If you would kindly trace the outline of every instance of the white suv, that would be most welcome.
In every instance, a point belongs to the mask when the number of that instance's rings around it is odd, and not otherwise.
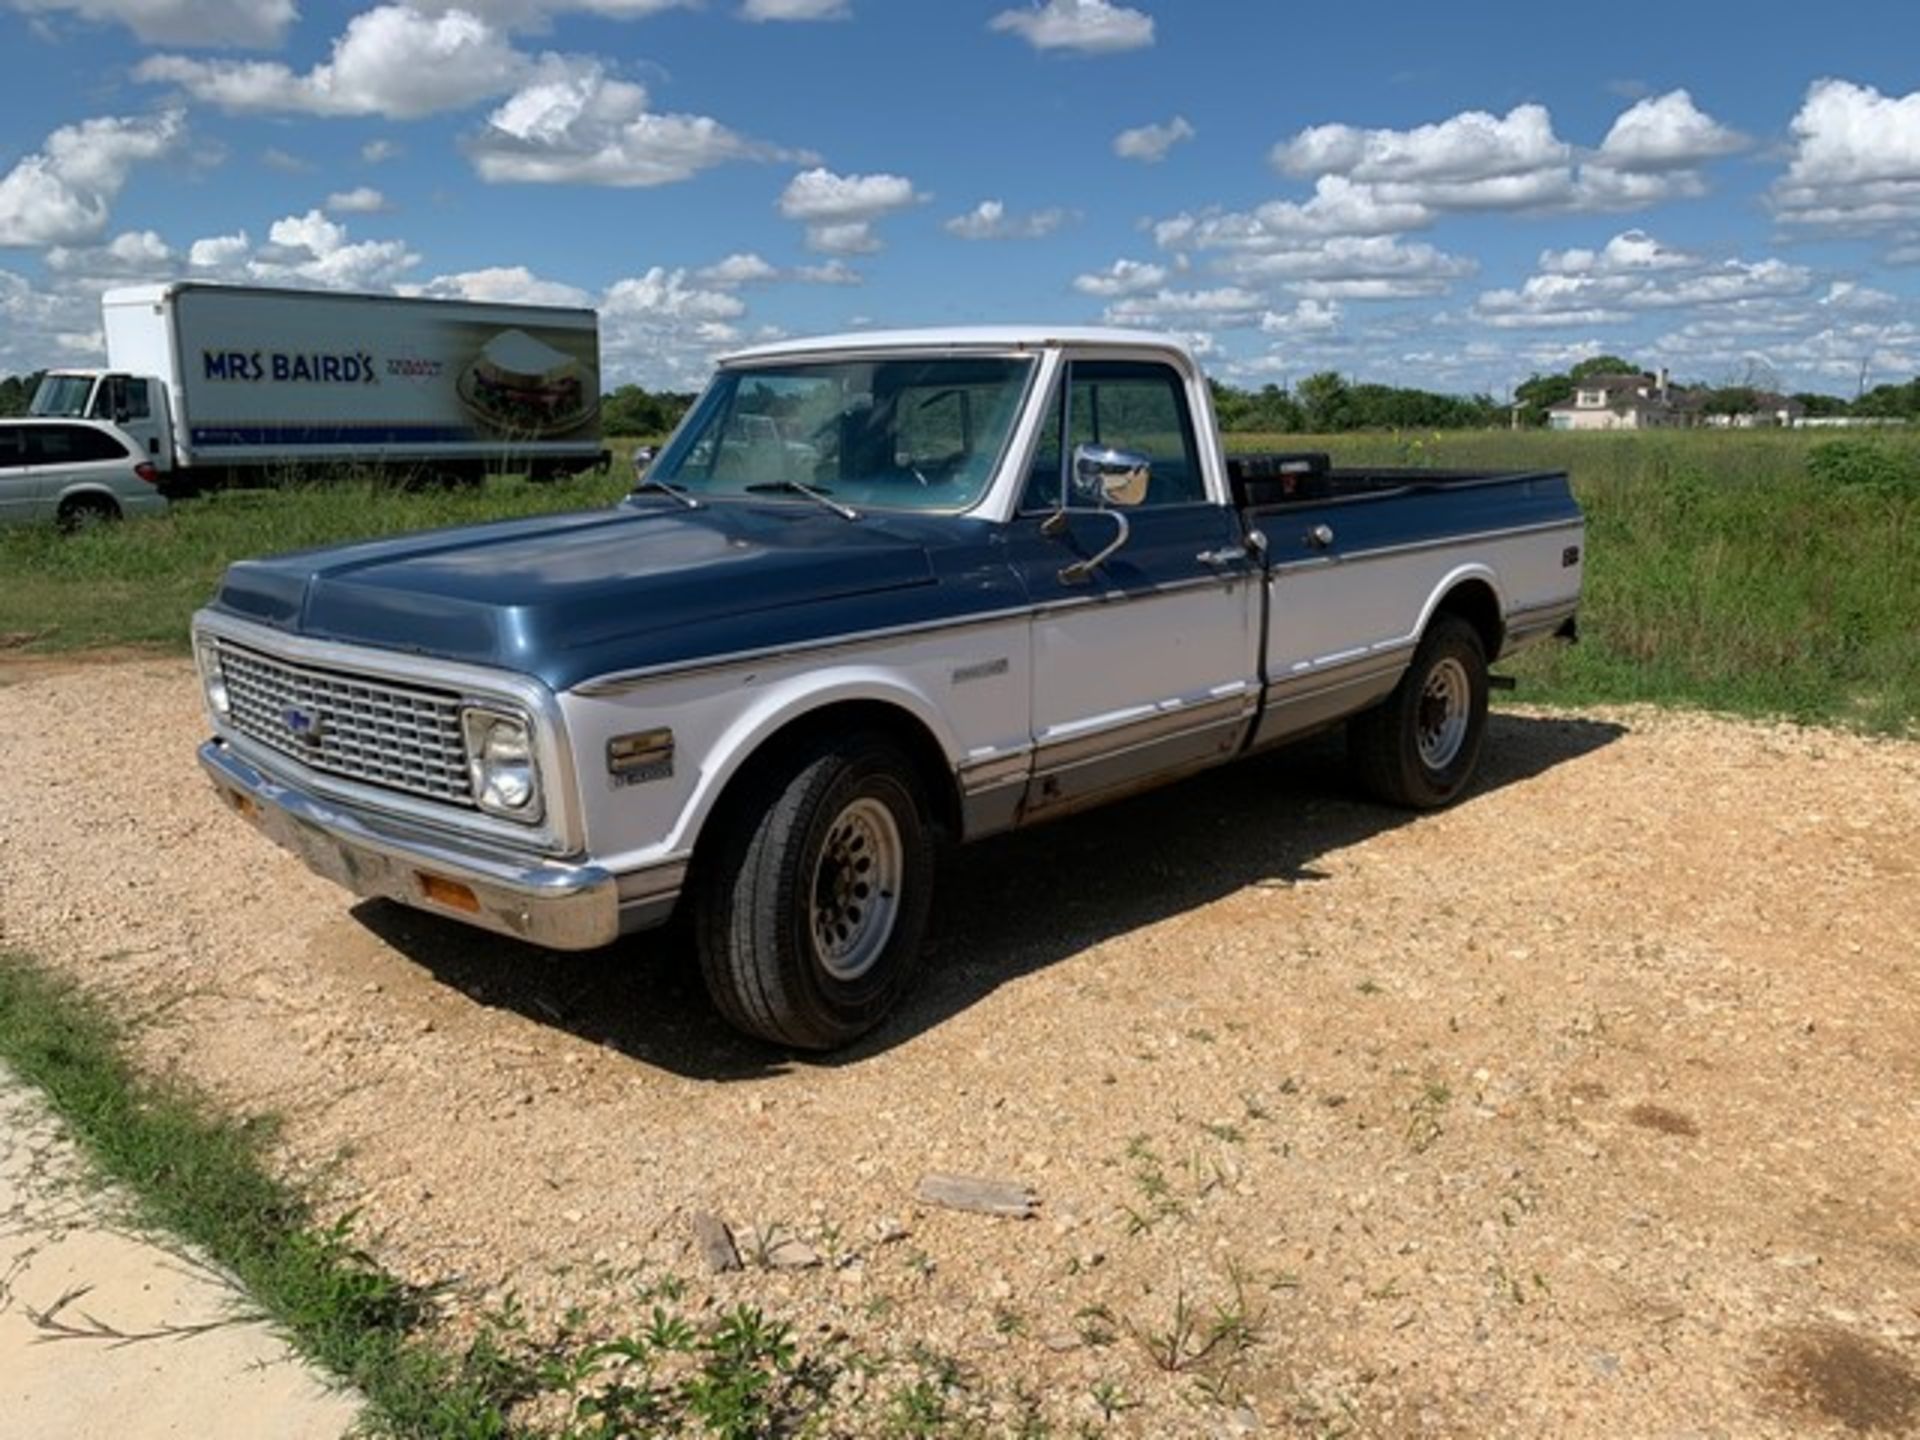
[[[67,530],[128,515],[163,512],[169,503],[160,492],[158,471],[117,427],[104,422],[63,419],[0,419],[0,525],[53,521]]]

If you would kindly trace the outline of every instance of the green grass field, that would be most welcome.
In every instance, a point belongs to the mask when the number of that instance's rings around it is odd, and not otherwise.
[[[1641,436],[1495,432],[1228,437],[1232,448],[1325,449],[1338,464],[1569,470],[1590,521],[1582,645],[1543,647],[1513,662],[1525,698],[1564,704],[1644,700],[1833,723],[1884,733],[1910,733],[1920,721],[1920,435],[1835,436],[1811,432],[1676,432]],[[626,488],[619,473],[544,486],[497,479],[474,491],[407,493],[364,484],[222,495],[180,505],[169,516],[65,538],[45,530],[0,532],[0,645],[42,651],[133,644],[183,651],[186,622],[231,559],[357,537],[609,503]]]

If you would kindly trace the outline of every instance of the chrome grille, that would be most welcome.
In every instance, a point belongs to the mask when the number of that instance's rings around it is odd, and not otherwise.
[[[289,663],[222,641],[218,645],[218,662],[230,699],[229,721],[242,735],[314,769],[369,784],[469,807],[473,805],[457,694],[409,688],[366,677]]]

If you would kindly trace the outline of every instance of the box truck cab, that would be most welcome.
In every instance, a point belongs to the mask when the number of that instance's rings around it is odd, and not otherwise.
[[[474,479],[489,469],[549,476],[606,463],[599,432],[599,350],[597,318],[593,310],[175,282],[109,290],[102,300],[108,365],[99,370],[65,369],[48,373],[30,407],[37,417],[109,420],[134,437],[172,494],[233,481],[260,483],[294,471],[346,465]]]
[[[59,370],[46,373],[29,407],[30,416],[54,419],[86,419],[111,422],[134,441],[139,452],[162,475],[172,469],[175,453],[166,384],[157,376],[133,375],[117,371]]]

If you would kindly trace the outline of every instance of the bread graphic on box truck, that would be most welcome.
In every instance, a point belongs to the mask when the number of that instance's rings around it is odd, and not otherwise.
[[[576,358],[517,327],[495,334],[457,382],[460,397],[480,427],[511,435],[542,436],[572,431],[588,421],[597,406],[597,395],[584,383],[589,374]]]

